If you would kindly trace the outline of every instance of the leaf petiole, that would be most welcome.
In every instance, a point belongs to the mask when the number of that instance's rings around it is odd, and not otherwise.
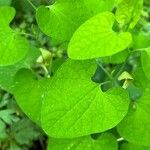
[[[35,5],[30,1],[32,0],[27,0],[28,2],[33,8],[34,9],[36,10],[37,9]]]

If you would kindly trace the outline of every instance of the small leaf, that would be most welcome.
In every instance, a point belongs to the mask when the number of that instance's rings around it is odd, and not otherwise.
[[[94,140],[89,136],[85,137],[78,138],[72,139],[62,139],[64,140],[56,139],[50,139],[49,141],[48,150],[68,150],[66,149],[73,150],[84,150],[82,149],[89,150],[117,150],[117,141],[112,135],[108,133],[105,133],[101,135],[98,139]]]
[[[110,56],[117,53],[122,51],[128,47],[132,40],[131,34],[127,32],[117,33],[111,29],[114,23],[115,19],[114,15],[110,12],[105,12],[97,15],[87,21],[77,29],[77,30],[74,34],[69,44],[68,49],[68,54],[70,58],[75,59],[88,59],[101,57]]]
[[[137,23],[140,18],[143,6],[143,0],[123,0],[118,6],[116,13],[116,19],[121,26],[122,26],[126,25],[130,27],[129,28],[133,29]]]
[[[6,124],[11,125],[12,124],[15,119],[16,121],[16,117],[14,115],[15,111],[11,109],[7,109],[5,110],[0,110],[0,119],[2,119]]]
[[[126,114],[128,110],[129,101],[126,92],[122,89],[118,88],[107,91],[109,92],[103,93],[100,88],[100,85],[95,83],[90,80],[96,68],[96,62],[92,61],[74,61],[70,59],[64,63],[57,71],[52,79],[48,85],[48,92],[44,99],[42,107],[41,118],[42,126],[44,130],[49,136],[62,138],[68,138],[82,136],[94,133],[101,132],[105,131],[112,128],[118,124],[122,120]]]
[[[29,119],[25,119],[25,118],[15,123],[11,126],[11,131],[14,136],[14,137],[18,144],[23,145],[28,145],[32,142],[31,141],[35,140],[39,137],[40,133],[37,129],[31,122]]]

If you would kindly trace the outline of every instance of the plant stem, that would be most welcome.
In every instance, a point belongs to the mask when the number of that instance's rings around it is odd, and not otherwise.
[[[37,9],[35,5],[30,1],[32,0],[27,0],[28,2],[33,8],[34,9],[36,10]]]
[[[126,58],[126,59],[124,63],[123,64],[115,77],[116,80],[122,72],[123,72],[126,65],[129,57],[130,55]]]
[[[104,68],[102,64],[98,63],[99,66],[105,73],[110,79],[111,80],[113,80],[113,78],[108,71]]]
[[[111,81],[106,81],[102,83],[100,83],[100,85],[104,85],[108,83],[111,83]]]

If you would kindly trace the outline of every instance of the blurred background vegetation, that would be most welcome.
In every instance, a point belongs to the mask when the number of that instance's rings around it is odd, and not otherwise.
[[[15,101],[13,96],[5,91],[1,89],[0,90],[0,150],[46,150],[47,140],[47,138],[43,131],[38,127],[20,110]],[[10,5],[14,7],[16,10],[16,15],[14,19],[11,24],[11,27],[20,32],[29,39],[30,42],[37,47],[49,50],[54,56],[55,59],[58,60],[58,64],[61,63],[66,56],[65,53],[65,46],[63,45],[56,45],[55,42],[41,32],[40,31],[36,23],[35,18],[35,10],[31,5],[28,0],[0,0],[0,6],[6,5]],[[150,32],[146,32],[150,30],[150,0],[145,0],[144,3],[144,9],[142,13],[142,20],[143,21],[139,22],[139,27],[145,25],[143,29],[150,39]],[[53,3],[55,1],[51,0],[29,0],[37,7],[40,5],[49,5]]]

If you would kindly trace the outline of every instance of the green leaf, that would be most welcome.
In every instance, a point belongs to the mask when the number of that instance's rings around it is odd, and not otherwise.
[[[140,49],[150,47],[150,33],[140,32],[137,34],[133,34],[133,45],[134,49]]]
[[[148,79],[150,79],[150,62],[149,64],[150,60],[150,48],[147,49],[141,52],[141,59],[143,70]]]
[[[42,126],[44,130],[49,136],[56,137],[64,137],[68,138],[82,136],[94,133],[101,132],[105,131],[114,127],[123,119],[127,112],[129,103],[127,94],[124,90],[119,88],[113,89],[105,93],[101,92],[100,85],[95,83],[91,81],[91,77],[96,69],[96,62],[92,61],[74,61],[70,59],[64,63],[58,70],[55,75],[49,83],[48,92],[44,99],[42,107],[41,118]]]
[[[8,109],[4,110],[0,110],[0,119],[1,119],[6,123],[9,125],[11,125],[14,121],[15,119],[16,121],[16,117],[14,115],[15,111],[11,109]]]
[[[115,0],[83,0],[83,1],[85,5],[88,9],[88,11],[92,13],[92,15],[94,15],[101,12],[107,11],[111,11],[113,9],[115,2]]]
[[[150,147],[147,147],[133,144],[129,143],[125,143],[121,145],[121,150],[150,150]]]
[[[2,6],[6,5],[6,6],[11,4],[12,0],[0,0],[0,6]]]
[[[42,100],[44,99],[45,95],[45,93],[44,93],[47,87],[47,80],[37,80],[36,77],[30,70],[26,69],[22,69],[18,71],[15,77],[13,92],[13,93],[15,96],[16,100],[18,104],[26,115],[32,119],[35,122],[39,125],[40,125],[41,115],[41,110]]]
[[[131,103],[129,111],[127,115],[118,126],[118,130],[121,136],[123,137],[130,142],[136,144],[146,146],[150,146],[150,141],[149,143],[150,135],[150,120],[147,118],[150,118],[150,112],[149,107],[150,103],[149,99],[150,95],[150,86],[148,83],[148,85],[145,89],[145,91],[142,98],[139,99],[139,100],[132,103]]]
[[[133,76],[134,80],[134,84],[138,87],[142,89],[144,91],[147,86],[147,83],[149,83],[149,80],[146,76],[143,70],[143,67],[140,65],[142,64],[140,64],[137,69],[134,73]]]
[[[99,12],[106,11],[108,11],[112,9],[114,5],[114,0],[100,0],[102,1],[96,0],[97,1],[89,0],[68,0],[64,1],[60,0],[62,1],[57,1],[52,5],[46,7],[44,6],[40,6],[37,10],[36,16],[37,22],[41,30],[46,34],[54,39],[55,39],[60,43],[64,42],[69,41],[72,36],[72,35],[78,27],[88,19]]]
[[[12,92],[12,89],[14,85],[13,84],[14,77],[18,70],[20,70],[22,68],[26,68],[31,69],[32,65],[33,65],[40,54],[40,52],[37,48],[30,46],[30,47],[27,54],[25,58],[17,63],[18,64],[7,66],[5,66],[1,67],[0,65],[0,88],[1,88],[10,92]]]
[[[10,148],[7,149],[10,150],[22,150],[22,148],[17,145],[15,144],[17,143],[11,143]]]
[[[0,58],[1,56],[0,62],[0,66],[4,66],[9,65],[16,63],[25,57],[26,53],[27,53],[29,48],[29,44],[25,38],[21,36],[20,37],[20,33],[18,33],[12,30],[9,26],[10,22],[11,22],[15,15],[15,11],[14,8],[5,6],[4,7],[0,7],[0,23],[1,21],[0,28]]]
[[[39,137],[40,133],[37,129],[31,122],[29,119],[25,119],[25,118],[15,123],[11,126],[11,131],[14,137],[18,144],[22,145],[26,145],[24,144],[28,145],[34,140],[35,140]]]
[[[116,19],[121,26],[126,26],[132,29],[134,28],[140,18],[143,6],[143,0],[123,0],[118,6],[116,13]]]
[[[100,58],[102,62],[106,63],[119,64],[124,62],[128,56],[129,55],[127,50],[123,50],[125,51],[122,51],[111,56],[105,57]]]
[[[101,57],[110,56],[119,52],[122,51],[128,47],[132,40],[131,34],[127,32],[116,33],[116,32],[112,30],[112,27],[114,23],[115,19],[114,15],[110,12],[104,12],[95,16],[87,21],[77,29],[77,30],[74,34],[69,44],[68,49],[68,54],[70,58],[75,59],[88,59]]]
[[[2,138],[3,139],[7,137],[6,130],[5,132],[6,127],[5,123],[0,119],[0,142]]]
[[[65,149],[74,150],[84,150],[82,149],[89,150],[117,150],[117,141],[112,135],[108,133],[105,133],[101,135],[98,139],[94,140],[89,136],[80,138],[70,139],[62,139],[64,140],[56,139],[50,139],[49,141],[48,150],[67,150]]]
[[[116,5],[117,4],[120,4],[123,0],[115,0]]]

